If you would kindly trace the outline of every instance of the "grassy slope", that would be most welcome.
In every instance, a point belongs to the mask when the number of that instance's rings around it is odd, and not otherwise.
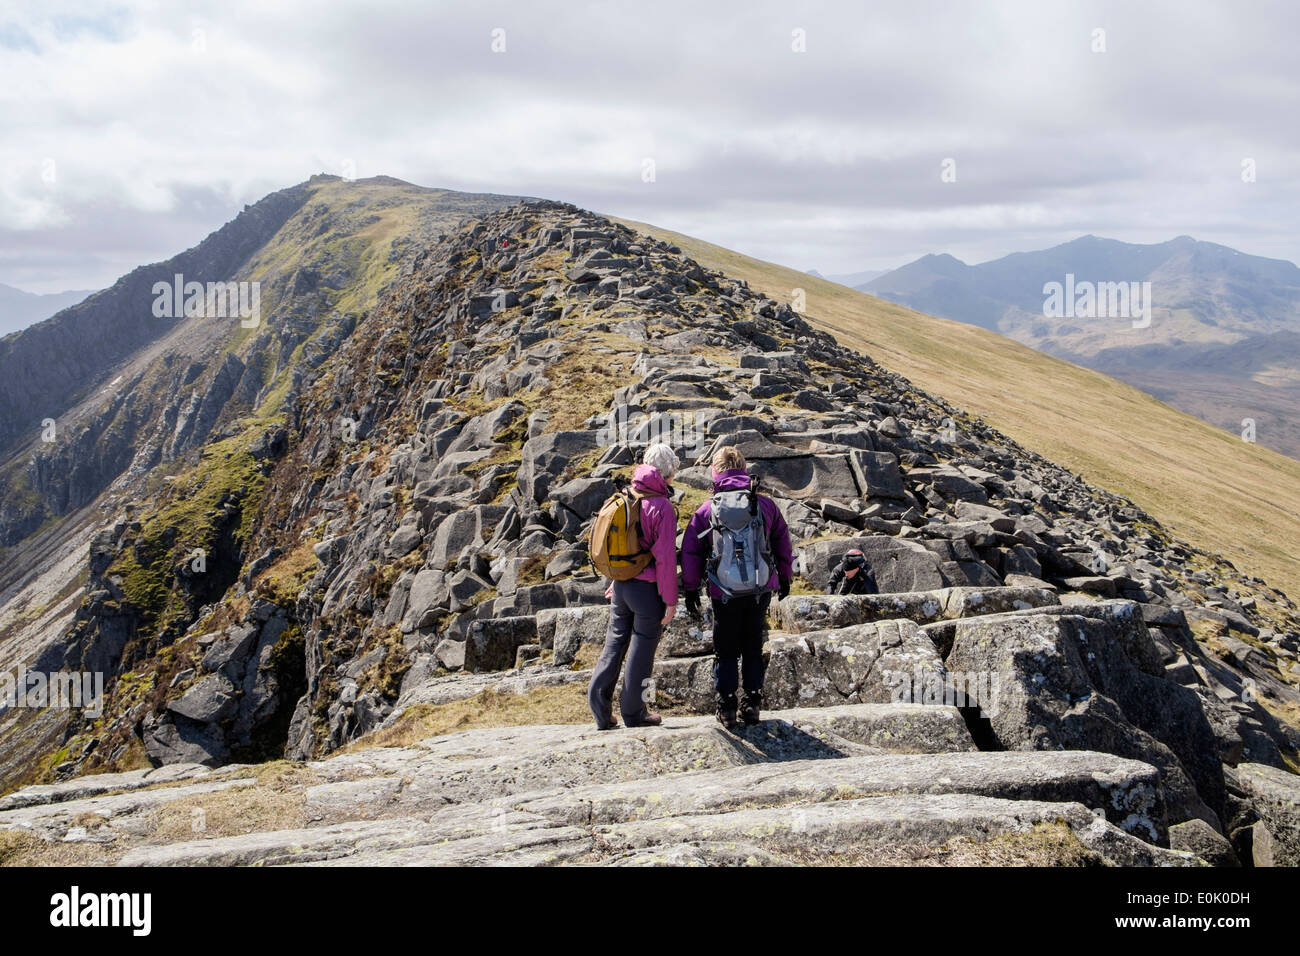
[[[707,266],[720,269],[778,300],[789,301],[794,287],[805,289],[809,321],[928,391],[952,401],[1038,453],[1082,475],[1092,483],[1129,497],[1184,539],[1223,556],[1293,597],[1300,596],[1300,463],[1184,414],[1121,382],[1049,356],[982,329],[917,313],[854,290],[661,228],[619,219],[633,229],[676,243],[687,254]]]

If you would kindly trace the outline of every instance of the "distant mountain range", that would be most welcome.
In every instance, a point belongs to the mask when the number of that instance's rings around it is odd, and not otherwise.
[[[918,311],[983,327],[1041,350],[1122,379],[1164,401],[1237,434],[1246,419],[1253,420],[1257,442],[1300,459],[1300,422],[1294,412],[1300,407],[1300,268],[1291,262],[1248,255],[1228,247],[1183,236],[1159,244],[1133,244],[1089,235],[1042,251],[1013,254],[972,266],[948,254],[928,255],[854,287]],[[1124,295],[1130,296],[1128,315],[1122,307]],[[1150,305],[1149,315],[1133,307]]]
[[[20,330],[54,315],[63,309],[78,303],[92,294],[94,290],[81,290],[47,294],[35,294],[0,283],[0,336]]]
[[[824,275],[814,269],[809,269],[806,274],[829,281],[855,288],[886,274],[890,270],[869,270],[846,274]]]

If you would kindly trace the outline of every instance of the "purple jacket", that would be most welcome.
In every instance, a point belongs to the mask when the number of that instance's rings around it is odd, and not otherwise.
[[[683,539],[681,560],[683,585],[688,590],[697,590],[705,576],[705,564],[712,546],[711,538],[707,533],[700,537],[709,528],[711,502],[706,502],[696,512],[688,525]],[[776,504],[768,497],[759,495],[759,505],[767,531],[770,550],[776,565],[766,586],[770,590],[777,590],[781,579],[791,580],[793,576],[793,553],[787,524]],[[714,476],[714,492],[740,490],[748,488],[749,476],[744,469],[734,469]],[[710,582],[709,593],[712,597],[722,599],[722,592]]]
[[[678,588],[676,568],[676,545],[677,523],[675,510],[669,498],[670,488],[658,470],[653,466],[641,464],[634,471],[633,488],[641,494],[641,545],[651,551],[653,560],[635,579],[656,582],[660,596],[666,605],[676,605],[678,601]]]

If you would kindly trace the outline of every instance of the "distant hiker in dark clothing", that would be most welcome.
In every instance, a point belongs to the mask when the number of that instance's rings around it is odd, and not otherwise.
[[[872,570],[861,550],[853,549],[846,553],[843,559],[833,572],[827,590],[827,594],[878,594],[878,587]]]
[[[649,565],[632,579],[613,581],[609,593],[612,599],[610,619],[605,644],[589,685],[589,704],[599,730],[617,727],[612,715],[612,700],[621,665],[627,660],[620,703],[623,720],[628,727],[661,725],[661,716],[648,710],[645,698],[651,676],[655,651],[664,626],[675,616],[678,600],[676,549],[677,522],[669,482],[679,467],[679,459],[667,444],[655,444],[646,449],[642,464],[634,470],[633,485],[639,500],[641,545],[652,556]]]
[[[748,475],[744,456],[735,446],[723,446],[712,459],[714,497],[698,509],[684,533],[681,562],[686,606],[693,616],[700,613],[700,585],[707,576],[714,615],[714,675],[718,720],[729,729],[737,727],[737,683],[743,683],[744,700],[739,717],[751,725],[759,722],[764,671],[762,652],[766,615],[773,591],[787,597],[793,575],[792,548],[786,521],[771,498],[758,494],[755,480]]]

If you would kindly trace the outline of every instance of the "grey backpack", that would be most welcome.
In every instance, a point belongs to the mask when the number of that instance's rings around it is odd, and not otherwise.
[[[749,489],[717,492],[711,499],[709,528],[703,533],[712,535],[711,552],[707,566],[708,579],[722,592],[724,601],[734,597],[760,594],[766,588],[772,572],[771,555],[756,482],[752,477]]]

